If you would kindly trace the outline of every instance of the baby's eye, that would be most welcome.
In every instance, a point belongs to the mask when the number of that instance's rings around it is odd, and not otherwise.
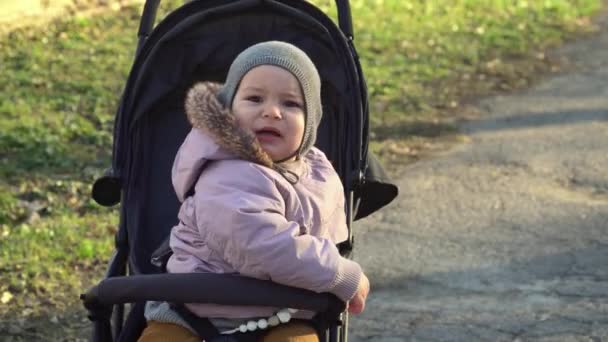
[[[260,103],[262,101],[262,97],[260,96],[255,95],[251,95],[246,97],[245,96],[245,100],[256,103]]]
[[[302,108],[302,104],[300,102],[296,101],[288,100],[289,101],[285,101],[284,105],[291,108]]]

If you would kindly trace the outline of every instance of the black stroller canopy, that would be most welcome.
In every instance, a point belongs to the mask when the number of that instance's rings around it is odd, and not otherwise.
[[[132,96],[137,99],[133,121],[136,121],[169,91],[197,80],[206,80],[223,81],[229,66],[239,52],[258,42],[272,39],[287,41],[305,50],[318,67],[324,81],[323,88],[330,87],[333,93],[338,92],[342,97],[350,90],[343,68],[337,56],[332,52],[331,41],[321,41],[312,37],[319,37],[319,33],[301,25],[289,18],[273,16],[267,13],[258,14],[254,12],[233,17],[229,19],[224,18],[206,22],[203,27],[192,26],[181,28],[179,36],[175,32],[172,39],[164,39],[156,48],[157,52],[152,59],[148,60],[145,67],[150,69],[139,78]]]
[[[352,147],[353,155],[350,162],[355,164],[347,168],[351,170],[359,168],[358,164],[366,155],[360,146],[366,146],[367,113],[363,114],[362,105],[366,105],[356,64],[351,55],[350,47],[341,33],[318,9],[305,2],[293,1],[322,20],[329,21],[323,24],[310,16],[274,1],[243,1],[212,8],[214,1],[198,1],[187,4],[173,13],[160,24],[143,47],[135,63],[126,88],[122,107],[119,114],[117,131],[122,132],[115,140],[115,168],[120,169],[127,156],[121,150],[125,144],[121,136],[131,133],[130,130],[145,114],[172,95],[182,102],[185,91],[193,82],[204,80],[223,81],[231,62],[240,51],[260,41],[279,40],[290,42],[305,51],[317,65],[323,81],[323,98],[325,118],[338,115],[342,111],[353,117],[340,118],[344,128],[353,137],[354,141],[335,140]],[[323,149],[332,146],[339,150],[335,144],[324,144],[321,140],[318,145]],[[343,167],[336,166],[341,176],[351,178],[349,174],[341,173]],[[122,179],[128,176],[121,172]],[[339,162],[343,158],[332,158]],[[335,155],[330,151],[326,151],[331,156]],[[321,132],[318,136],[327,136]]]
[[[146,61],[145,68],[134,87],[131,97],[133,101],[131,109],[128,131],[133,129],[144,117],[160,110],[168,102],[172,102],[176,106],[181,106],[187,90],[193,83],[203,80],[223,82],[231,62],[240,51],[258,42],[268,40],[278,40],[287,41],[303,49],[317,65],[323,81],[322,92],[325,113],[319,134],[318,144],[333,160],[343,179],[349,177],[347,170],[358,169],[361,156],[362,132],[361,119],[348,116],[361,111],[353,108],[358,101],[357,96],[353,99],[347,98],[348,94],[359,94],[358,83],[351,82],[355,75],[348,75],[342,63],[343,59],[335,53],[330,40],[318,38],[324,36],[290,18],[252,12],[233,17],[206,21],[202,27],[195,24],[183,28],[170,39],[164,40],[157,45],[153,55]],[[342,165],[345,151],[350,158],[350,165]],[[345,99],[350,103],[344,105]]]

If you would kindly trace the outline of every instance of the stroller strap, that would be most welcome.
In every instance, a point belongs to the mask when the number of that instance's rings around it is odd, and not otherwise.
[[[197,316],[190,311],[182,304],[175,304],[175,303],[170,306],[193,330],[206,342],[254,342],[259,341],[262,331],[258,331],[242,333],[239,332],[231,335],[222,335],[216,327],[211,322],[208,318],[200,317]]]

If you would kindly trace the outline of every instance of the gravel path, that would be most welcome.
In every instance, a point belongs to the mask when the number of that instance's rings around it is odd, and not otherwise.
[[[608,31],[596,37],[568,45],[556,53],[577,63],[576,71],[553,77],[522,93],[480,100],[478,107],[486,114],[461,126],[470,141],[432,159],[420,162],[403,169],[398,177],[401,195],[388,209],[365,220],[358,226],[356,257],[364,266],[372,282],[372,291],[366,313],[351,320],[350,341],[608,341]]]

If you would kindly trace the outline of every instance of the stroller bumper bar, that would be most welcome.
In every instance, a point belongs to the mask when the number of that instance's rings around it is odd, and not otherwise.
[[[110,321],[113,309],[118,304],[144,302],[149,300],[164,301],[175,303],[208,303],[224,305],[285,307],[318,312],[313,320],[321,324],[322,329],[326,329],[333,322],[337,323],[341,314],[345,308],[345,303],[332,294],[315,292],[281,285],[272,282],[232,275],[194,273],[170,274],[138,275],[108,278],[79,296],[89,313],[88,318],[95,324],[92,342],[113,341],[118,332],[113,335]]]
[[[223,305],[287,307],[296,309],[313,311],[321,313],[329,312],[338,314],[344,310],[346,304],[332,294],[324,293],[320,294],[307,290],[285,286],[267,281],[233,275],[198,273],[188,273],[186,274],[171,274],[139,275],[107,278],[79,297],[89,312],[91,320],[110,318],[112,304],[119,304],[141,302],[151,300],[178,303],[206,303]]]

